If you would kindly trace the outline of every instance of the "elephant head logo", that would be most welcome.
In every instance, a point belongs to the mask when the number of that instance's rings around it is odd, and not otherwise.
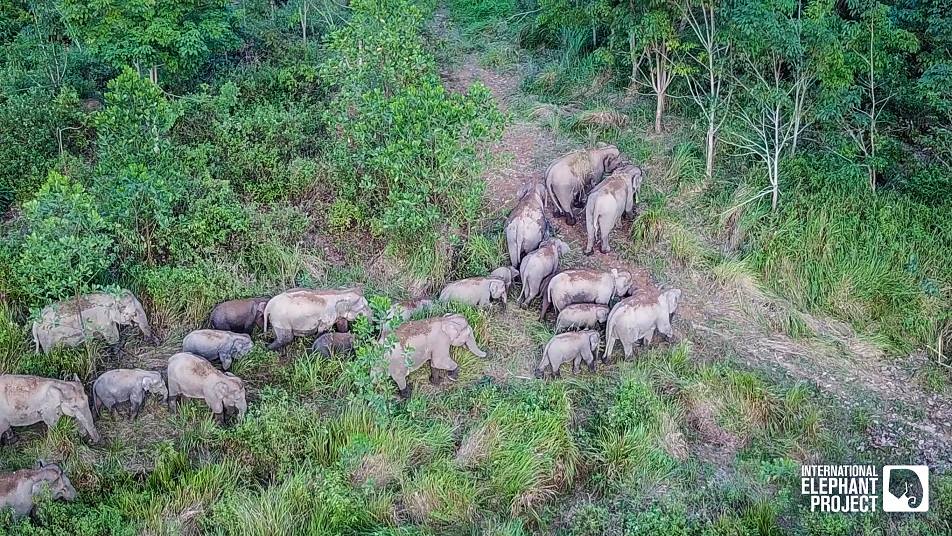
[[[929,501],[929,470],[927,466],[885,466],[883,470],[883,512],[923,512],[928,511]]]

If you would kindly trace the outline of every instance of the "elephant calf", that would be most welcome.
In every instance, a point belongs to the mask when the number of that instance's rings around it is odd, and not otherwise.
[[[330,332],[322,335],[316,339],[311,348],[311,351],[320,353],[323,357],[329,357],[332,353],[337,354],[349,354],[353,353],[354,341],[354,335],[351,333],[344,333]]]
[[[550,239],[545,241],[534,251],[528,254],[523,260],[519,268],[522,284],[521,301],[524,306],[528,305],[533,299],[539,295],[543,281],[557,271],[562,256],[568,253],[570,249],[567,243],[558,239]]]
[[[443,288],[438,300],[457,302],[477,307],[488,307],[493,299],[501,299],[504,306],[507,302],[507,287],[505,281],[497,277],[474,277],[449,283]]]
[[[629,292],[632,284],[632,276],[630,272],[613,269],[609,272],[586,269],[573,269],[563,271],[553,276],[543,297],[541,316],[543,320],[551,304],[558,313],[567,306],[576,303],[594,303],[604,305],[608,305],[613,298],[626,296]]]
[[[167,376],[169,396],[174,407],[181,397],[204,399],[213,412],[218,423],[224,422],[224,413],[228,408],[237,410],[239,420],[243,418],[247,408],[245,389],[243,381],[231,373],[221,372],[205,359],[190,353],[182,352],[174,355],[169,359]]]
[[[573,373],[578,374],[582,360],[588,365],[591,371],[595,370],[594,358],[600,343],[600,336],[597,332],[588,330],[573,332],[568,332],[555,335],[545,346],[541,360],[535,374],[538,379],[545,376],[546,367],[550,368],[554,377],[559,378],[561,365],[569,361],[573,362]]]
[[[209,324],[212,329],[252,335],[254,328],[263,328],[264,310],[270,298],[251,298],[227,301],[216,305],[210,316]]]
[[[576,221],[573,205],[584,206],[586,190],[601,179],[602,175],[614,171],[620,161],[620,152],[616,146],[600,144],[597,148],[579,150],[562,156],[552,162],[545,171],[545,185],[553,201],[553,210],[556,216],[565,215],[568,225],[575,225]]]
[[[407,300],[395,303],[390,307],[387,318],[388,320],[399,319],[402,323],[410,320],[415,314],[427,310],[433,306],[432,300],[426,299],[418,299],[414,300]]]
[[[61,467],[55,464],[44,464],[40,462],[37,468],[16,470],[12,473],[0,475],[0,510],[11,509],[14,518],[19,518],[32,514],[36,497],[48,492],[53,500],[63,499],[70,502],[75,499],[77,494],[75,489]]]
[[[519,275],[519,271],[511,266],[495,268],[489,275],[488,277],[497,278],[503,281],[507,289],[511,286],[514,281]]]
[[[607,322],[608,315],[610,310],[608,306],[594,303],[590,304],[574,304],[566,306],[559,314],[556,323],[556,332],[565,330],[594,329]]]
[[[681,293],[680,289],[670,289],[658,295],[652,291],[642,290],[616,304],[609,314],[606,330],[606,346],[602,361],[607,361],[611,355],[616,339],[621,340],[626,360],[633,355],[634,342],[639,341],[643,344],[650,344],[655,331],[661,332],[666,338],[670,338],[673,333],[670,322],[679,304]]]
[[[100,442],[100,436],[94,425],[87,397],[83,387],[78,378],[73,381],[64,381],[24,375],[0,375],[0,439],[14,426],[28,426],[42,421],[51,429],[63,415],[75,418],[82,427],[93,443]]]
[[[595,187],[589,195],[585,207],[587,234],[586,255],[593,254],[595,242],[600,242],[600,249],[602,253],[610,252],[608,240],[610,234],[623,214],[629,218],[633,216],[635,198],[641,186],[643,178],[643,171],[639,166],[625,165]]]
[[[219,360],[224,370],[228,370],[235,358],[243,356],[251,351],[253,344],[250,335],[212,329],[201,329],[190,332],[184,339],[182,345],[183,351],[201,356],[209,360]]]
[[[93,385],[93,391],[94,410],[98,416],[103,406],[114,413],[117,404],[130,402],[130,415],[136,419],[146,398],[150,392],[157,395],[165,401],[168,397],[168,389],[159,372],[150,371],[139,369],[115,369],[106,372],[97,378]]]
[[[545,186],[541,184],[530,185],[526,184],[519,191],[519,201],[507,219],[505,230],[507,249],[512,267],[518,269],[523,255],[536,249],[543,240],[549,229],[549,224],[545,216],[545,207],[546,193]]]

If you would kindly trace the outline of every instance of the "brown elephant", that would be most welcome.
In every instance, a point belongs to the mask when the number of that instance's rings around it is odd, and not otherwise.
[[[160,373],[158,372],[139,369],[114,369],[105,372],[96,379],[92,388],[94,411],[98,416],[103,406],[114,412],[117,405],[126,402],[130,402],[130,414],[131,418],[137,418],[143,404],[149,393],[157,394],[164,401],[168,399],[168,389]]]
[[[0,512],[7,509],[11,510],[14,518],[19,518],[32,514],[36,498],[46,493],[54,500],[61,500],[71,501],[76,498],[77,492],[61,467],[55,464],[44,464],[41,460],[35,468],[18,470],[10,473],[0,475]]]
[[[369,304],[362,294],[362,290],[354,288],[342,289],[313,289],[297,288],[282,293],[269,300],[264,313],[264,331],[270,325],[275,333],[275,339],[268,349],[277,350],[291,342],[295,336],[303,336],[326,332],[337,324],[350,322],[361,316],[370,318],[372,314]]]
[[[220,303],[214,308],[209,318],[209,326],[213,329],[251,335],[256,327],[263,329],[264,311],[270,297],[232,300]]]
[[[589,188],[600,180],[604,173],[610,173],[619,165],[621,157],[618,148],[613,145],[599,144],[596,148],[573,151],[554,160],[545,171],[545,186],[553,202],[553,211],[556,216],[565,216],[568,225],[575,225],[576,220],[573,206],[584,206],[586,193]]]
[[[608,305],[613,298],[626,296],[630,291],[632,283],[632,274],[627,271],[620,271],[613,269],[609,272],[587,269],[573,269],[563,271],[553,276],[543,297],[542,310],[540,318],[544,318],[551,304],[558,313],[568,305],[576,303],[594,303],[604,305]]]
[[[577,374],[583,361],[588,365],[591,371],[595,370],[595,358],[600,342],[600,336],[596,331],[585,330],[579,331],[556,334],[546,345],[543,352],[543,356],[535,373],[537,379],[545,376],[546,367],[550,368],[554,377],[559,378],[561,364],[572,361],[573,365],[573,373]]]
[[[409,395],[407,376],[429,362],[432,369],[448,371],[450,377],[456,377],[458,373],[458,365],[450,356],[451,347],[464,346],[477,357],[485,358],[487,354],[477,346],[472,328],[464,316],[457,314],[448,314],[443,316],[407,322],[393,332],[397,343],[383,355],[388,367],[388,374],[396,383],[401,396],[405,397]]]
[[[518,269],[523,255],[536,249],[548,233],[549,223],[545,216],[546,191],[543,184],[526,184],[519,191],[519,201],[508,217],[505,227],[507,249],[512,267]]]
[[[630,297],[620,301],[612,309],[609,315],[606,328],[606,344],[603,361],[610,359],[616,338],[622,342],[626,360],[633,355],[635,341],[645,345],[650,344],[656,330],[669,339],[673,334],[671,320],[679,305],[681,294],[680,289],[669,289],[659,294],[653,290],[640,290]]]
[[[507,286],[502,279],[495,277],[474,277],[448,283],[438,296],[440,301],[461,303],[477,307],[488,307],[493,299],[500,299],[505,307],[507,301]]]
[[[543,281],[555,273],[558,269],[562,256],[568,253],[570,249],[567,243],[558,239],[548,239],[541,244],[538,249],[528,254],[523,260],[520,266],[520,276],[522,283],[521,301],[523,306],[527,305],[539,294]]]
[[[324,357],[328,357],[332,354],[353,354],[355,336],[351,333],[345,333],[329,332],[318,337],[311,346],[311,351],[319,353]]]
[[[100,442],[100,436],[94,425],[87,397],[82,385],[77,378],[73,381],[65,381],[25,375],[0,375],[0,440],[13,426],[28,426],[42,421],[51,429],[63,415],[75,418],[94,444]]]
[[[624,165],[592,189],[588,197],[585,207],[587,235],[585,254],[589,255],[593,253],[595,243],[600,241],[600,249],[602,253],[607,253],[611,250],[608,241],[609,235],[623,214],[630,219],[633,215],[635,200],[642,184],[644,173],[640,167],[632,165]]]
[[[38,353],[41,349],[45,354],[58,345],[75,347],[96,336],[102,337],[109,345],[119,342],[119,326],[132,324],[138,327],[146,339],[154,340],[153,333],[141,304],[130,291],[124,290],[117,294],[105,293],[93,293],[51,304],[44,308],[32,325],[32,332]]]
[[[209,360],[218,360],[225,371],[229,369],[234,359],[248,354],[253,348],[252,338],[248,334],[212,329],[199,329],[191,332],[183,338],[182,347],[183,351],[201,356]]]
[[[243,381],[235,375],[217,370],[208,360],[190,353],[182,352],[174,355],[169,359],[167,373],[170,402],[173,407],[178,403],[180,397],[203,399],[212,411],[218,422],[224,422],[225,411],[231,409],[237,410],[239,420],[243,418],[247,409],[246,393]]]

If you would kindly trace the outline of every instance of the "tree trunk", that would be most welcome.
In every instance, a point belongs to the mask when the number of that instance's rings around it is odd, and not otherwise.
[[[713,176],[714,159],[715,149],[715,127],[713,121],[710,121],[708,127],[706,143],[706,160],[705,175],[707,180],[710,181]]]
[[[660,134],[662,131],[662,125],[661,121],[664,110],[665,104],[665,94],[662,92],[658,92],[656,102],[656,106],[655,123],[654,130],[656,134]]]

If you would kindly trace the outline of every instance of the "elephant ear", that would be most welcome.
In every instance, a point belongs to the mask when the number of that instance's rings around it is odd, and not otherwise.
[[[225,398],[228,394],[230,389],[229,385],[225,382],[221,381],[217,382],[213,389],[214,394],[221,399]]]

